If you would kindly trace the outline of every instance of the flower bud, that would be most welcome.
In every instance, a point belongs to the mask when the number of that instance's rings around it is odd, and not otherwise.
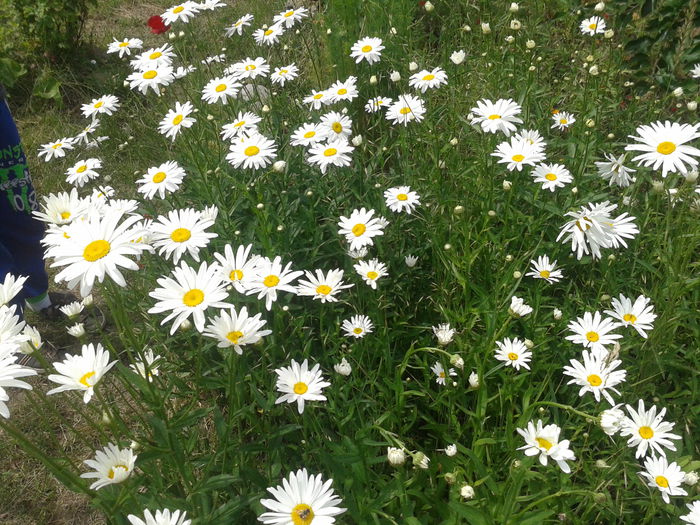
[[[605,8],[605,4],[604,2],[600,2],[595,5],[594,10],[597,12],[602,12]]]
[[[504,180],[502,183],[502,187],[504,191],[510,191],[512,187],[512,182],[508,180]]]
[[[67,329],[68,334],[76,338],[80,338],[84,336],[85,336],[86,333],[85,328],[83,323],[76,323],[76,324],[68,328]]]
[[[611,39],[614,35],[614,30],[612,29],[607,29],[604,33],[604,37],[607,39]]]
[[[513,43],[515,39],[512,35],[510,35],[506,37],[505,40],[507,43]]]
[[[339,374],[344,376],[348,376],[352,373],[352,368],[349,362],[344,358],[343,358],[340,363],[334,365],[334,370]]]
[[[274,162],[272,166],[272,170],[278,173],[280,173],[284,172],[287,165],[287,164],[284,160],[281,160]]]
[[[525,344],[526,348],[531,349],[534,347],[534,343],[533,341],[529,339],[525,339],[524,342],[524,346]]]
[[[608,464],[603,460],[602,459],[598,459],[597,461],[596,459],[595,466],[598,468],[609,468]]]
[[[456,456],[457,452],[457,448],[456,444],[449,444],[445,449],[445,454],[450,457]]]
[[[417,264],[418,258],[414,256],[410,255],[406,255],[404,259],[405,263],[407,267],[412,268]]]
[[[372,75],[369,80],[370,85],[376,85],[378,82],[377,76],[376,75]]]
[[[399,448],[392,447],[388,447],[387,452],[387,460],[391,466],[402,466],[405,462],[405,454],[403,450]]]
[[[458,205],[454,207],[453,212],[458,215],[464,213],[464,207],[460,205]]]
[[[696,182],[698,179],[698,175],[699,173],[697,169],[692,169],[684,174],[684,179],[685,177],[686,182],[691,184]]]
[[[692,471],[685,473],[685,474],[682,481],[683,483],[689,486],[693,486],[697,484],[699,479],[697,472],[693,471]]]
[[[520,21],[516,19],[512,19],[510,23],[510,27],[511,29],[516,31],[521,29],[522,25]]]
[[[401,76],[399,72],[397,71],[392,71],[390,75],[390,80],[393,82],[397,82],[401,80]]]
[[[513,274],[513,278],[516,279],[520,279],[522,277],[522,273],[519,271],[514,271]]]
[[[457,354],[453,354],[450,359],[450,364],[455,367],[461,370],[464,368],[464,361],[462,357]]]
[[[553,316],[555,320],[559,320],[561,319],[563,314],[561,310],[557,308],[556,307],[553,311]]]
[[[509,10],[511,13],[515,13],[519,11],[519,7],[518,3],[514,2],[512,2],[509,8]]]
[[[480,385],[478,373],[474,371],[472,371],[469,376],[468,381],[469,384],[471,388],[478,388]]]
[[[698,104],[696,101],[691,101],[687,103],[687,108],[689,111],[693,111],[697,110]]]
[[[427,455],[422,452],[418,452],[412,457],[414,467],[417,467],[423,469],[428,469],[429,467],[430,460]]]
[[[533,40],[527,40],[526,43],[526,47],[529,49],[533,49],[536,45],[535,41]]]
[[[450,60],[456,65],[458,65],[462,63],[465,59],[466,58],[466,54],[464,50],[460,50],[458,51],[454,51],[450,56]]]
[[[362,135],[356,135],[351,139],[351,143],[355,146],[357,147],[361,145],[363,143],[363,139]]]
[[[487,34],[491,33],[490,23],[484,23],[481,23],[481,29],[483,34]]]
[[[409,71],[411,71],[412,72],[417,70],[419,66],[418,65],[417,63],[412,61],[412,62],[409,63]]]
[[[590,128],[594,127],[595,125],[595,121],[592,119],[587,119],[585,123],[586,126]]]
[[[460,29],[464,32],[471,32],[472,29],[471,28],[469,25],[465,25]]]
[[[451,250],[452,247],[451,244],[447,243],[443,246],[444,250],[448,251]]]
[[[460,488],[460,496],[465,499],[469,500],[474,498],[475,494],[474,488],[470,485],[466,484]]]
[[[655,193],[662,193],[664,190],[664,186],[663,182],[659,181],[653,181],[652,184],[652,191]]]
[[[424,7],[425,11],[427,12],[431,12],[434,10],[434,6],[430,1],[426,1],[423,7]]]
[[[456,146],[458,143],[459,142],[457,138],[452,138],[449,142],[451,146]]]
[[[597,65],[594,65],[589,68],[589,74],[591,74],[593,76],[597,76],[599,73],[599,69]]]
[[[682,87],[677,87],[677,88],[673,90],[672,94],[676,97],[679,97],[683,96],[684,92],[684,91]]]
[[[452,472],[451,472],[444,474],[444,478],[447,483],[451,485],[455,483],[457,480],[457,474]]]

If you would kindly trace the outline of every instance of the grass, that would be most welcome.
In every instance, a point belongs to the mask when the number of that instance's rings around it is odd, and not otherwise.
[[[70,392],[52,399],[37,417],[49,430],[71,420],[81,436],[58,441],[46,454],[82,461],[107,443],[138,444],[138,469],[125,483],[89,494],[111,523],[126,523],[126,515],[147,508],[183,508],[197,523],[252,523],[264,510],[259,500],[289,472],[304,467],[329,479],[348,510],[338,522],[419,524],[496,523],[658,523],[682,515],[698,489],[668,505],[639,479],[640,463],[621,437],[606,437],[595,420],[607,403],[599,404],[566,381],[561,369],[582,350],[565,339],[568,323],[585,312],[606,310],[617,295],[650,297],[658,315],[647,340],[624,328],[620,354],[627,377],[616,400],[636,406],[637,399],[668,408],[666,419],[682,437],[668,457],[686,470],[698,469],[698,374],[692,365],[698,358],[700,288],[697,273],[700,236],[693,186],[676,174],[662,180],[658,172],[636,166],[636,182],[627,189],[611,187],[597,175],[594,163],[605,153],[620,155],[637,127],[660,119],[694,123],[697,115],[680,104],[697,98],[697,89],[676,100],[667,89],[635,90],[621,46],[628,34],[611,13],[614,39],[582,37],[577,26],[593,9],[569,1],[533,2],[514,15],[507,12],[508,2],[437,3],[429,14],[409,2],[331,0],[280,45],[261,49],[249,38],[223,39],[222,28],[250,9],[260,25],[285,6],[280,3],[233,6],[176,28],[186,33],[173,41],[179,64],[195,64],[199,70],[167,88],[162,97],[142,96],[121,85],[128,70],[113,57],[95,54],[96,65],[68,82],[75,95],[64,112],[42,112],[30,105],[17,114],[40,194],[69,188],[60,175],[87,151],[42,164],[35,157],[39,145],[79,131],[85,122],[75,108],[102,93],[118,94],[123,107],[99,129],[111,138],[95,153],[106,163],[99,183],[110,182],[122,199],[136,197],[135,182],[149,167],[176,159],[188,173],[181,190],[164,200],[139,200],[139,212],[154,218],[173,209],[217,205],[216,237],[199,255],[208,263],[226,245],[253,244],[255,253],[292,262],[295,269],[342,269],[353,288],[340,294],[341,302],[328,304],[283,294],[269,313],[255,297],[231,293],[231,302],[263,317],[272,333],[239,356],[189,328],[168,335],[170,323],[160,326],[163,314],[148,314],[157,278],[170,274],[173,262],[154,254],[142,254],[139,272],[125,272],[129,286],[121,288],[109,281],[97,288],[114,321],[113,333],[89,335],[120,359],[86,408]],[[259,131],[275,140],[286,171],[232,169],[219,136],[221,126],[251,104],[207,105],[200,100],[201,87],[224,67],[201,64],[200,59],[220,52],[226,46],[227,63],[263,54],[274,67],[296,61],[304,74],[268,100]],[[541,131],[547,142],[547,162],[566,164],[575,182],[551,194],[532,182],[528,170],[510,172],[491,155],[504,136],[477,132],[466,117],[478,99],[510,98],[522,105],[524,126]],[[362,95],[347,106],[354,133],[363,135],[350,167],[333,169],[323,176],[288,141],[295,127],[324,113],[312,112],[297,100],[353,73]],[[640,232],[625,249],[605,250],[602,260],[578,259],[556,238],[568,212],[607,199],[634,217]],[[426,121],[400,128],[362,110],[366,98],[407,93],[408,63],[413,60],[427,69],[439,65],[450,75],[448,85],[421,95],[427,106]],[[374,291],[356,276],[337,227],[338,219],[361,207],[371,208],[391,221],[369,252],[390,267]],[[320,365],[331,385],[324,392],[328,401],[309,403],[302,416],[292,406],[276,405],[275,369],[306,358]],[[536,419],[559,425],[577,457],[568,476],[551,462],[546,468],[517,449],[525,443],[515,430]],[[144,36],[143,20],[156,8],[104,3],[88,32],[99,50],[114,36]],[[157,124],[176,101],[195,103],[197,123],[171,143],[156,133]],[[493,356],[496,343],[509,336],[533,341],[531,371],[504,368]],[[381,35],[386,47],[379,65],[355,64],[347,55],[351,44],[362,35]],[[384,189],[406,184],[421,195],[421,204],[412,215],[390,213],[383,200]],[[525,276],[531,259],[543,254],[558,260],[566,278],[552,286]],[[18,475],[0,488],[0,501],[14,501],[1,491],[36,487],[36,465],[13,451],[6,461],[19,463]],[[386,463],[387,446],[403,447],[411,457],[422,451],[431,458],[429,469],[393,468]],[[149,347],[163,358],[160,374],[149,383],[127,369]],[[352,314],[365,314],[375,323],[373,332],[358,340],[343,336],[339,325]],[[41,395],[14,398],[12,421],[36,443],[46,434],[34,432],[22,412],[27,398],[43,403]],[[465,362],[452,384],[437,386],[430,368],[436,361],[449,369],[452,355]],[[438,348],[430,327],[443,321],[457,328],[455,341]],[[574,113],[577,122],[563,133],[550,128],[554,108]],[[516,319],[507,312],[513,294],[533,307],[532,315]],[[354,366],[348,378],[332,373],[342,357]],[[449,55],[460,47],[469,53],[464,65],[451,64]],[[458,492],[465,483],[474,486],[475,498],[466,502]],[[479,388],[470,388],[467,378],[472,370],[481,378]],[[17,508],[35,520],[59,519]],[[420,259],[413,270],[403,263],[409,253]],[[441,452],[451,442],[459,446],[453,458]],[[523,21],[519,31],[509,29],[513,17]],[[404,78],[397,84],[388,79],[393,69]],[[66,469],[68,483],[82,469]],[[491,34],[479,31],[483,21],[490,22]],[[152,35],[145,46],[167,41]],[[66,489],[55,489],[56,502]]]

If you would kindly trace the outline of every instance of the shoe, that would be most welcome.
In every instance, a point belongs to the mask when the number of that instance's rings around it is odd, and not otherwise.
[[[51,305],[37,312],[39,316],[46,320],[52,321],[56,321],[62,317],[60,307],[75,302],[79,302],[79,299],[73,294],[69,292],[60,292],[54,291],[48,293],[49,298],[51,301]]]

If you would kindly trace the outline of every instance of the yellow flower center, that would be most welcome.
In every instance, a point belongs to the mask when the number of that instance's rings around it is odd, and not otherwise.
[[[397,200],[402,201],[406,201],[408,198],[407,194],[403,193],[401,193],[396,196],[396,198]]]
[[[172,120],[173,125],[178,125],[182,122],[184,118],[183,115],[179,114]]]
[[[654,436],[654,432],[652,428],[648,426],[643,426],[639,428],[638,432],[640,436],[644,439],[650,439]]]
[[[493,114],[489,116],[488,119],[493,120],[501,119],[502,118],[501,115],[495,114]]]
[[[80,383],[86,387],[88,387],[88,388],[93,386],[89,381],[89,379],[93,377],[96,373],[95,371],[91,371],[86,373],[79,379],[79,383]]]
[[[240,127],[244,126],[246,122],[245,120],[241,120],[233,125],[235,127]]]
[[[333,156],[337,154],[337,149],[333,148],[327,148],[324,152],[324,156],[329,157]]]
[[[550,271],[546,270],[543,270],[539,272],[540,277],[544,278],[545,279],[549,278],[551,274]]]
[[[355,225],[354,225],[352,229],[351,230],[353,234],[357,237],[361,236],[362,235],[366,232],[366,228],[365,224],[359,223]]]
[[[656,484],[660,487],[667,488],[669,487],[669,483],[667,478],[663,476],[659,475],[661,476],[656,476],[655,479]]]
[[[597,28],[597,24],[593,23],[589,25],[589,29],[594,30],[598,29]]]
[[[204,299],[204,293],[199,289],[194,288],[185,293],[183,297],[183,302],[186,306],[193,307],[198,305],[202,303]]]
[[[76,169],[77,174],[78,173],[82,173],[86,171],[87,169],[87,165],[82,165]]]
[[[244,335],[242,332],[238,331],[230,331],[226,336],[227,339],[235,345],[237,345],[239,341],[240,338]]]
[[[111,468],[110,469],[107,475],[108,479],[114,479],[115,474],[115,470],[119,469],[128,472],[129,470],[127,466],[120,464],[116,464],[118,465],[115,465]]]
[[[400,114],[405,115],[412,112],[412,110],[408,107],[404,107],[399,110],[399,112]]]
[[[281,69],[279,72],[280,75],[283,75],[289,73],[289,71],[285,69]]]
[[[535,438],[539,446],[545,449],[546,450],[550,450],[553,445],[551,442],[546,439],[541,437],[536,437],[538,438]]]
[[[339,134],[340,133],[344,130],[343,129],[342,125],[338,122],[334,122],[331,127],[334,132]]]
[[[363,53],[367,53],[371,51],[372,50],[372,46],[368,45],[366,45],[362,47],[361,50]]]
[[[378,273],[374,271],[370,271],[367,273],[367,277],[371,280],[375,280],[378,276]]]
[[[245,70],[247,71],[251,71],[256,69],[256,65],[254,64],[249,64],[245,66]]]
[[[284,15],[285,18],[288,18],[294,14],[296,12],[293,10],[287,11]]]
[[[513,352],[509,352],[507,356],[509,360],[514,361],[518,360],[519,357],[518,354],[517,354]]]
[[[153,79],[157,76],[158,72],[154,70],[150,70],[143,73],[143,78],[148,80]]]
[[[64,211],[63,213],[62,211],[60,215],[63,220],[66,220],[70,218],[71,217],[71,213],[67,211]]]
[[[595,374],[590,374],[587,378],[588,383],[592,386],[595,387],[599,386],[603,383],[601,377]]]
[[[102,101],[98,101],[98,102],[94,104],[94,107],[99,109],[100,108],[104,105],[104,102]]]
[[[664,155],[668,155],[672,153],[676,150],[676,146],[674,143],[665,141],[665,142],[660,143],[657,147],[657,152],[662,154]]]
[[[318,93],[313,96],[313,97],[316,101],[317,100],[323,97],[323,93]]]
[[[440,371],[442,372],[438,372],[440,373],[438,374],[441,379],[445,379],[446,377],[446,375],[444,371]]]
[[[311,138],[315,136],[316,134],[316,132],[312,130],[307,132],[302,136],[305,138]]]
[[[589,331],[586,335],[587,340],[594,343],[599,341],[600,337],[598,333],[593,331]]]
[[[423,78],[424,81],[430,81],[434,79],[436,77],[432,74],[427,74],[429,75],[425,75]]]
[[[162,55],[162,53],[157,51],[149,55],[149,59],[154,60],[161,57]]]
[[[308,505],[302,503],[295,506],[292,510],[291,515],[291,519],[294,525],[310,525],[314,519],[315,515],[311,507]]]
[[[560,124],[565,125],[568,123],[568,120],[564,118],[563,118],[559,120]]]
[[[273,31],[272,29],[269,29],[264,32],[265,37],[266,36],[272,35]]]
[[[549,173],[545,175],[545,178],[550,181],[554,181],[558,179],[557,178],[556,174],[552,173]]]
[[[260,151],[260,148],[256,146],[249,146],[244,150],[244,154],[249,157],[257,155]]]
[[[353,333],[360,335],[363,331],[363,329],[359,327],[355,327],[353,330]]]
[[[224,91],[227,89],[227,85],[222,83],[216,86],[215,91],[219,93]]]
[[[186,241],[191,238],[191,230],[184,228],[176,228],[171,234],[171,239],[175,242],[181,243]]]
[[[55,150],[63,146],[63,144],[62,143],[58,143],[53,145],[50,147]]]
[[[119,45],[120,48],[127,47],[129,46],[129,42],[121,42]]]
[[[235,269],[231,271],[229,275],[229,279],[232,281],[237,281],[242,280],[243,276],[244,276],[243,272],[239,269]]]
[[[308,390],[308,386],[306,383],[302,382],[298,382],[294,385],[293,389],[296,394],[301,395],[305,394]]]
[[[278,285],[280,281],[279,277],[275,275],[268,275],[263,281],[264,285],[269,288],[274,287]]]
[[[184,7],[182,6],[178,6],[173,9],[173,13],[177,14],[178,13],[182,12],[184,9]]]
[[[630,313],[628,313],[623,316],[623,320],[630,323],[634,324],[637,319],[637,318],[634,314]]]
[[[327,295],[332,291],[332,288],[326,285],[319,285],[316,289],[316,293],[318,294]]]
[[[159,172],[158,172],[153,176],[152,181],[155,183],[161,183],[166,177],[166,173],[162,171],[161,171]]]
[[[94,262],[106,256],[110,251],[111,247],[110,243],[104,240],[96,240],[88,244],[84,249],[83,256],[86,261],[90,262]]]
[[[517,154],[512,156],[512,160],[515,162],[522,162],[525,158],[525,156],[520,154]]]

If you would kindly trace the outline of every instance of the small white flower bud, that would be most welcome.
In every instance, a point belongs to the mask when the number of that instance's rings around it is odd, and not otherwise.
[[[458,205],[454,207],[453,212],[458,215],[462,214],[465,210],[463,206],[459,205]]]
[[[672,91],[674,92],[672,92],[675,97],[681,97],[684,93],[684,91],[682,87],[677,87],[677,88]]]
[[[416,62],[413,61],[409,63],[409,71],[411,71],[412,72],[417,70],[419,66],[418,65]]]
[[[264,208],[264,204],[262,203],[258,203],[256,206],[256,208],[260,210]]]
[[[79,338],[85,336],[86,333],[85,328],[83,323],[76,323],[76,324],[68,328],[67,329],[68,334],[69,334],[74,337]]]
[[[590,128],[593,128],[595,125],[595,121],[592,119],[587,119],[585,123],[586,126]]]
[[[597,12],[602,12],[605,8],[605,4],[604,2],[600,2],[595,5],[594,10]]]
[[[515,13],[519,11],[519,7],[518,3],[514,2],[512,2],[509,8],[509,10],[511,13]]]
[[[375,85],[378,83],[378,79],[376,75],[372,75],[369,80],[370,85]]]
[[[270,107],[267,105],[263,105],[262,110],[263,113],[267,113],[270,112]]]
[[[457,448],[456,444],[449,444],[445,449],[445,454],[450,457],[456,456],[457,452]]]
[[[483,34],[487,34],[491,33],[490,23],[489,23],[483,22],[485,23],[481,23],[481,29]]]
[[[473,499],[475,495],[475,493],[474,488],[470,485],[466,484],[460,488],[460,496],[465,499],[468,500]]]
[[[447,483],[451,485],[457,482],[457,474],[453,472],[449,472],[444,475],[444,478]]]
[[[393,82],[397,82],[401,80],[401,76],[399,72],[397,71],[392,71],[390,75],[390,80]]]
[[[556,307],[553,311],[553,316],[555,320],[559,320],[562,318],[563,314],[561,310],[557,308]]]
[[[662,193],[664,190],[664,186],[663,182],[659,181],[653,181],[652,184],[652,191],[656,193]]]
[[[405,263],[407,267],[412,268],[417,264],[418,258],[414,256],[410,255],[406,255],[404,259]]]
[[[444,250],[448,251],[452,248],[451,244],[447,243],[443,246]]]
[[[528,49],[532,49],[535,48],[536,44],[534,40],[527,40],[526,42],[526,46]]]
[[[391,27],[390,29],[390,33],[393,35],[396,35],[398,32],[396,28],[395,27]]]
[[[179,329],[184,332],[190,330],[192,327],[192,322],[187,319],[185,319],[180,325]]]
[[[432,12],[434,9],[434,5],[429,1],[428,1],[424,4],[424,8],[426,12]]]
[[[284,160],[280,160],[275,162],[274,162],[272,166],[272,170],[278,173],[281,173],[285,171],[287,164]]]
[[[343,358],[340,363],[334,365],[334,370],[339,374],[343,376],[348,376],[352,373],[352,368],[349,362],[344,358]]]
[[[456,146],[458,143],[459,142],[457,138],[452,138],[449,142],[451,146]]]
[[[495,217],[497,216],[497,212],[494,210],[489,210],[487,213],[488,216],[491,217]]]
[[[363,139],[362,135],[356,135],[351,139],[351,143],[355,146],[357,147],[361,145],[363,143]]]
[[[693,486],[697,484],[699,480],[699,477],[696,471],[691,471],[686,473],[685,474],[682,481],[683,483],[689,486]]]
[[[576,187],[572,187],[571,189],[571,193],[575,195],[578,194],[578,188]]]
[[[507,43],[513,43],[515,39],[512,35],[510,35],[506,37],[505,40]]]
[[[279,232],[284,231],[284,225],[278,225],[276,229]]]
[[[526,348],[531,349],[534,347],[534,343],[533,341],[529,339],[525,339],[524,342],[524,346],[525,344]]]
[[[591,74],[593,76],[597,76],[599,73],[599,69],[597,65],[594,65],[589,68],[589,74]]]
[[[455,367],[461,370],[464,368],[464,361],[462,357],[457,354],[453,354],[450,359],[450,364]]]
[[[405,454],[403,450],[399,448],[393,447],[388,447],[387,452],[387,459],[390,465],[395,466],[402,466],[405,462]]]
[[[466,57],[466,54],[464,50],[460,50],[458,51],[454,51],[450,56],[450,60],[456,65],[463,63]]]
[[[478,373],[474,371],[472,371],[469,376],[468,379],[469,386],[472,388],[478,388],[480,385]]]
[[[516,31],[521,29],[522,25],[520,21],[516,19],[512,19],[510,23],[510,27],[511,29]]]
[[[429,467],[430,460],[427,455],[422,452],[417,452],[412,458],[414,466],[423,469],[428,469]]]
[[[693,169],[685,173],[684,176],[686,182],[691,184],[697,182],[699,173],[697,169]]]
[[[508,180],[504,180],[502,183],[502,187],[504,191],[510,191],[512,187],[512,182]]]
[[[698,106],[698,103],[695,101],[691,101],[687,103],[687,109],[690,111],[696,111]]]
[[[595,466],[598,468],[607,468],[609,467],[607,463],[603,460],[602,459],[598,459],[597,461],[596,459]]]
[[[471,32],[472,29],[471,28],[469,25],[465,25],[460,29],[464,32]]]
[[[516,279],[520,279],[522,277],[522,273],[519,271],[514,271],[513,274],[513,278]]]
[[[330,28],[328,28],[326,32],[327,36],[328,35],[332,34],[332,29]]]

